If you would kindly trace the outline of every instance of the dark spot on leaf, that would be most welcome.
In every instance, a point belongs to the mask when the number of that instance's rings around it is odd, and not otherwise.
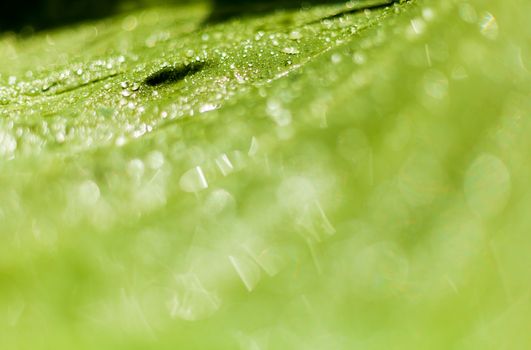
[[[166,67],[150,75],[144,80],[144,84],[151,87],[176,83],[184,79],[189,76],[197,73],[205,67],[206,63],[202,62],[198,62],[179,66],[175,67]]]

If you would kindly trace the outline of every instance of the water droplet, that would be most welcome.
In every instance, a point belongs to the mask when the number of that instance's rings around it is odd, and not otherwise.
[[[435,13],[433,9],[428,7],[422,9],[422,14],[423,18],[427,21],[432,21],[435,17]]]
[[[144,164],[140,159],[133,159],[128,163],[127,168],[127,173],[130,177],[135,179],[137,181],[141,179],[144,174],[145,169]]]
[[[203,170],[198,166],[188,171],[181,176],[179,184],[182,190],[189,193],[198,192],[207,188],[208,188],[208,183],[204,174]]]
[[[356,52],[353,57],[354,62],[359,65],[361,65],[365,63],[366,61],[366,55],[361,52]]]
[[[240,278],[249,292],[253,291],[261,279],[261,274],[259,266],[255,262],[249,258],[242,256],[241,257],[229,256],[229,260]]]
[[[331,60],[333,64],[337,64],[341,62],[342,61],[342,57],[341,55],[336,53],[332,55]]]
[[[200,113],[204,113],[209,112],[215,110],[219,108],[219,105],[213,104],[205,104],[200,107],[199,110]]]
[[[5,131],[0,129],[0,158],[5,158],[9,159],[12,158],[17,147],[17,140],[9,133]]]
[[[217,158],[216,158],[215,162],[218,167],[223,175],[223,176],[227,176],[234,171],[234,167],[230,160],[226,154],[222,154],[222,155]]]
[[[100,197],[100,190],[98,186],[95,182],[88,180],[90,181],[83,182],[79,187],[79,200],[85,205],[90,206],[95,205],[98,201]]]
[[[238,72],[234,72],[234,75],[236,79],[239,84],[244,84],[246,82],[246,78],[239,73]]]
[[[412,39],[423,34],[426,28],[426,24],[424,20],[421,18],[415,18],[410,21],[410,26],[407,33],[409,38]]]
[[[268,275],[273,277],[278,274],[285,262],[284,258],[279,253],[275,248],[266,245],[262,242],[252,242],[247,244],[243,247],[247,253],[266,273]]]
[[[165,159],[164,154],[158,151],[152,151],[148,156],[146,162],[149,168],[154,169],[161,169],[165,162]]]
[[[255,156],[258,153],[259,149],[259,143],[256,137],[253,136],[251,141],[251,145],[249,151],[248,150],[248,155],[251,157]]]
[[[260,31],[256,33],[255,38],[254,36],[255,41],[259,41],[264,37],[265,33],[262,31]]]
[[[278,100],[270,99],[267,103],[267,114],[274,120],[277,125],[281,127],[285,127],[291,124],[292,120],[292,116],[290,111],[284,108]]]
[[[286,47],[282,49],[282,52],[287,54],[294,55],[299,54],[300,52],[297,48],[293,47]]]
[[[487,38],[491,40],[496,40],[499,34],[499,29],[498,24],[496,19],[491,13],[487,12],[488,13],[485,13],[481,21],[480,22],[480,30],[483,35]]]
[[[137,28],[138,24],[138,20],[136,16],[128,16],[123,20],[122,25],[122,29],[126,31],[132,31]]]
[[[303,35],[298,31],[291,31],[289,35],[289,39],[294,40],[299,40],[303,38]]]
[[[223,189],[218,189],[210,193],[205,202],[203,207],[203,211],[208,215],[217,215],[221,213],[227,209],[235,206],[235,200],[233,196],[227,191]]]

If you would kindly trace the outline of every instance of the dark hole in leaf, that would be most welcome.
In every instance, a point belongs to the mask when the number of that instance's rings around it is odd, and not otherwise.
[[[176,83],[182,80],[191,75],[195,74],[205,68],[206,63],[202,62],[193,63],[174,67],[166,67],[150,75],[144,80],[144,84],[151,87]]]

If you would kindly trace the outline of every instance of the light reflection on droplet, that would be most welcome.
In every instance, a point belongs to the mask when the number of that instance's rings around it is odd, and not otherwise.
[[[179,183],[182,190],[189,193],[198,192],[207,188],[208,188],[208,183],[201,167],[197,166],[183,174],[180,179]]]
[[[256,263],[250,259],[246,257],[242,256],[237,257],[235,256],[229,256],[229,259],[233,267],[249,292],[253,291],[257,285],[260,281],[261,277],[260,269]]]
[[[431,8],[427,7],[422,9],[422,14],[423,18],[427,21],[432,21],[435,17],[435,11]]]
[[[283,105],[277,100],[272,99],[267,102],[267,113],[275,122],[278,126],[283,127],[288,126],[292,121],[292,116],[290,111],[283,107]]]
[[[249,147],[248,155],[251,157],[253,157],[258,153],[259,149],[259,143],[256,137],[253,136],[251,142],[250,149]]]
[[[495,17],[491,13],[487,12],[483,15],[482,21],[481,19],[480,24],[480,30],[483,35],[487,38],[491,40],[496,40],[499,34],[499,29],[497,21]]]
[[[282,49],[282,52],[291,55],[295,55],[300,53],[300,52],[297,48],[293,47],[286,47]]]
[[[413,39],[414,39],[422,34],[423,34],[426,29],[426,24],[424,20],[420,18],[415,18],[410,21],[410,27],[409,27],[407,32],[408,38]]]
[[[342,60],[342,56],[339,54],[335,54],[331,56],[331,60],[333,64],[337,64],[341,62]]]
[[[161,169],[165,162],[165,159],[164,154],[159,151],[154,151],[149,154],[147,158],[146,163],[151,169]]]
[[[223,175],[223,176],[227,176],[234,171],[234,167],[231,161],[227,155],[228,154],[223,154],[216,158],[215,162],[219,169]]]
[[[14,153],[17,148],[17,140],[9,133],[0,129],[0,158],[12,158],[14,155]]]
[[[138,20],[136,16],[128,16],[123,20],[122,25],[122,29],[126,31],[132,31],[137,28],[138,24]]]
[[[139,159],[134,159],[129,162],[129,163],[127,167],[127,174],[131,177],[138,181],[140,179],[141,179],[144,174],[145,168],[144,163]]]
[[[215,110],[219,108],[219,105],[213,104],[205,104],[200,107],[199,110],[200,113],[204,113],[209,112]]]
[[[367,59],[365,54],[361,52],[356,52],[353,56],[353,60],[356,64],[361,65],[365,63]]]
[[[263,244],[255,244],[251,244],[244,246],[245,250],[252,258],[268,275],[272,277],[279,273],[280,269],[285,263],[284,259],[279,253],[279,252],[272,247],[268,247]]]

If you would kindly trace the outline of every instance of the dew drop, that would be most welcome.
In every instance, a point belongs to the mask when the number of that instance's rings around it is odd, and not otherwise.
[[[341,62],[342,61],[342,57],[341,55],[336,53],[337,54],[332,55],[331,60],[333,64],[337,64]]]
[[[210,193],[205,202],[203,207],[203,211],[208,215],[216,215],[220,214],[230,207],[234,207],[235,203],[235,199],[230,193],[223,189],[218,189]]]
[[[253,291],[257,285],[260,281],[261,277],[260,267],[252,260],[246,257],[241,257],[229,256],[229,260],[240,278],[249,292]]]
[[[88,180],[90,181],[83,182],[79,187],[79,200],[85,205],[90,206],[95,205],[98,201],[100,197],[100,190],[98,186],[95,182]]]
[[[4,131],[0,129],[0,157],[7,158],[12,158],[17,147],[17,141],[11,134]]]
[[[297,48],[293,47],[286,47],[282,49],[282,52],[287,54],[294,55],[299,54],[300,52]]]
[[[213,104],[204,104],[199,108],[199,112],[202,113],[210,112],[211,111],[215,110],[219,108],[219,105]]]
[[[488,13],[485,13],[480,23],[480,31],[482,35],[491,40],[496,40],[499,34],[499,29],[498,24],[496,19],[491,13],[487,12]]]
[[[181,176],[179,184],[182,190],[189,193],[198,192],[208,188],[208,183],[204,174],[203,170],[198,166],[188,171]]]
[[[303,38],[303,35],[298,31],[292,31],[289,35],[289,39],[294,40],[299,40]]]
[[[129,16],[125,18],[122,23],[122,29],[126,31],[132,31],[137,28],[138,24],[138,20],[136,16]]]
[[[139,159],[134,159],[129,162],[129,163],[127,167],[127,173],[130,177],[135,179],[138,180],[143,176],[145,169],[144,163]]]
[[[223,175],[223,176],[227,176],[233,172],[234,171],[234,167],[232,163],[226,154],[222,154],[222,155],[218,157],[215,161],[216,164]]]
[[[353,55],[353,59],[356,64],[361,65],[365,63],[366,61],[366,55],[361,52],[357,52]]]

